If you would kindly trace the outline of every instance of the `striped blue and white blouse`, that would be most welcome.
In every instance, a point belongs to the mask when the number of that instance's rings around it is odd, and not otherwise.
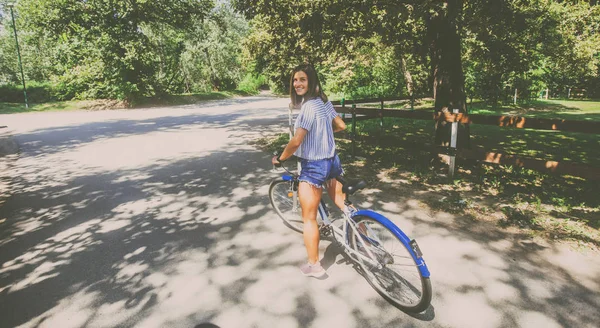
[[[294,129],[302,128],[308,131],[302,143],[293,155],[308,160],[317,160],[331,158],[335,155],[335,146],[332,122],[334,118],[338,115],[330,102],[324,103],[321,98],[317,97],[303,102],[300,112],[295,122]]]

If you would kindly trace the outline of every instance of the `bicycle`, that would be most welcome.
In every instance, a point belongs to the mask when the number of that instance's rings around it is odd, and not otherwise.
[[[358,210],[348,198],[366,186],[365,182],[349,183],[342,176],[336,178],[343,186],[343,191],[346,195],[345,208],[343,219],[331,219],[323,198],[318,208],[320,220],[320,231],[323,236],[333,236],[334,241],[339,245],[346,257],[358,265],[363,276],[377,292],[396,307],[407,312],[416,313],[421,312],[429,307],[432,296],[430,274],[417,242],[409,237],[391,221],[379,213],[369,210]],[[271,182],[269,192],[271,204],[278,215],[288,227],[302,234],[303,226],[298,196],[298,175],[291,172],[282,165],[287,174]]]

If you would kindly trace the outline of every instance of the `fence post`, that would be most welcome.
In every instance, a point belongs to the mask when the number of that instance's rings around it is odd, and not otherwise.
[[[569,99],[570,98],[571,88],[569,88],[568,91],[567,99]]]
[[[455,168],[456,158],[456,149],[457,141],[458,127],[458,123],[459,122],[455,121],[452,123],[451,130],[451,139],[450,143],[451,151],[449,166],[449,175],[450,179],[454,179]],[[452,113],[457,114],[459,113],[459,109],[454,109]]]
[[[518,92],[516,88],[515,87],[514,99],[513,104],[516,105],[517,103],[517,98]]]
[[[343,111],[342,115],[342,119],[346,120],[344,119],[346,118],[345,107],[345,98],[342,98],[341,101],[341,105],[343,110],[341,111]]]
[[[351,143],[352,153],[352,157],[354,160],[355,156],[355,149],[356,129],[356,106],[353,102],[351,111],[352,113],[352,126],[351,139],[352,145]]]

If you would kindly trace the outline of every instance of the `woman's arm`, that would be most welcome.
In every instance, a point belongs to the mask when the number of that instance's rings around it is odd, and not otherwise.
[[[333,131],[336,132],[342,131],[346,129],[346,125],[342,118],[340,116],[336,116],[333,120],[332,122],[333,126]]]
[[[289,159],[300,146],[308,131],[303,128],[297,128],[294,135],[285,148],[283,152],[279,155],[279,159],[283,161]],[[272,163],[274,164],[278,163],[277,156],[272,159]]]

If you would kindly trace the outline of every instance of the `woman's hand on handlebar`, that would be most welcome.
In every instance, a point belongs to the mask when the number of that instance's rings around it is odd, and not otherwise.
[[[272,165],[277,166],[275,167],[279,167],[283,164],[282,163],[278,161],[278,157],[280,156],[276,155],[272,158]]]
[[[272,165],[274,165],[276,167],[281,167],[284,161],[280,158],[282,154],[282,152],[279,153],[275,152],[273,153],[274,157],[272,159]]]

